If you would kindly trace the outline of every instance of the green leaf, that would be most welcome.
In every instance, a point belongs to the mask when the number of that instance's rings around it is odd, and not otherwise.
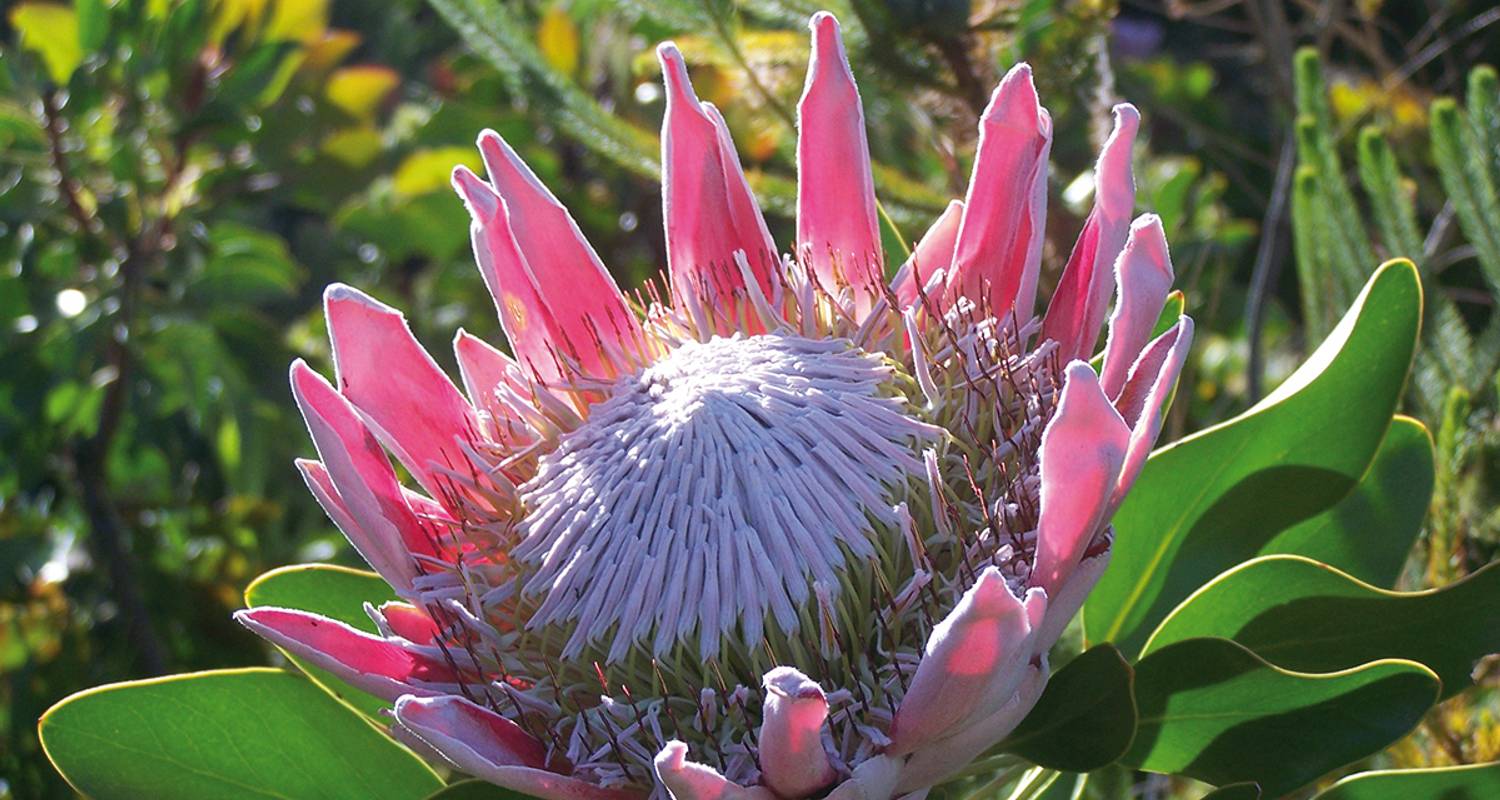
[[[294,294],[302,279],[302,270],[293,259],[285,243],[279,236],[237,223],[222,221],[214,224],[209,233],[210,252],[202,271],[190,286],[195,301],[211,307],[229,303],[252,304],[289,297]]]
[[[80,43],[78,14],[71,8],[51,3],[27,2],[12,7],[9,16],[10,24],[19,33],[21,46],[36,53],[42,60],[52,81],[60,85],[67,84],[73,73],[82,62],[85,53]]]
[[[1319,179],[1315,168],[1303,164],[1295,173],[1291,198],[1291,212],[1293,243],[1305,334],[1310,340],[1325,335],[1331,328],[1344,299],[1342,287],[1333,268],[1329,230],[1331,226],[1319,189]]]
[[[1212,576],[1258,553],[1280,532],[1331,507],[1353,489],[1370,464],[1388,428],[1410,366],[1421,317],[1421,289],[1414,266],[1408,261],[1391,261],[1379,268],[1337,328],[1297,371],[1263,401],[1240,416],[1162,448],[1150,457],[1143,473],[1113,519],[1117,534],[1111,564],[1085,605],[1086,634],[1089,641],[1112,641],[1128,654],[1137,651],[1149,633],[1170,610]]]
[[[1222,786],[1204,795],[1202,800],[1260,800],[1260,783],[1230,783],[1230,785]]]
[[[1334,264],[1343,286],[1350,292],[1365,279],[1365,272],[1376,260],[1357,205],[1347,181],[1338,151],[1337,132],[1327,97],[1318,52],[1310,47],[1303,47],[1294,57],[1294,67],[1299,118],[1296,128],[1299,164],[1314,166],[1328,224],[1326,231]]]
[[[1278,797],[1344,765],[1376,752],[1408,733],[1435,701],[1440,687],[1436,675],[1419,663],[1396,660],[1375,661],[1347,671],[1324,674],[1297,673],[1274,667],[1239,645],[1224,639],[1192,639],[1162,648],[1136,664],[1136,697],[1140,715],[1136,741],[1121,762],[1152,772],[1185,775],[1217,785],[1255,781],[1267,796]]]
[[[297,44],[285,41],[264,43],[251,50],[231,67],[223,79],[213,99],[214,110],[228,118],[236,118],[250,109],[268,105],[280,91],[280,86],[289,76],[284,65],[288,63],[295,65],[300,57]]]
[[[1158,319],[1153,327],[1152,338],[1159,336],[1178,323],[1185,309],[1185,294],[1180,290],[1173,290],[1168,294]]]
[[[459,781],[428,796],[425,800],[530,800],[529,796],[477,779]]]
[[[1450,586],[1418,592],[1394,592],[1374,587],[1326,565],[1298,556],[1267,556],[1242,564],[1203,587],[1170,615],[1146,645],[1144,656],[1186,639],[1210,636],[1232,639],[1264,659],[1283,668],[1308,672],[1332,672],[1383,658],[1399,658],[1423,663],[1443,680],[1444,698],[1468,688],[1474,663],[1485,656],[1500,651],[1500,627],[1491,616],[1477,610],[1500,607],[1500,563],[1490,565]]]
[[[1473,247],[1482,269],[1492,289],[1500,289],[1500,232],[1496,231],[1492,222],[1500,213],[1500,190],[1496,187],[1488,154],[1481,152],[1467,117],[1452,98],[1436,99],[1431,105],[1429,115],[1433,160],[1438,170],[1441,183],[1450,200],[1461,228]]]
[[[1333,507],[1276,535],[1260,552],[1267,553],[1294,553],[1334,565],[1366,583],[1393,586],[1419,533],[1431,501],[1435,477],[1433,443],[1424,425],[1415,419],[1398,415],[1392,422],[1371,465],[1356,488]]]
[[[50,709],[39,722],[40,738],[50,759],[76,790],[97,800],[156,799],[316,798],[359,800],[415,800],[441,787],[441,781],[423,762],[300,676],[274,669],[242,669],[188,674],[100,687],[71,696]]]
[[[75,0],[74,6],[77,15],[79,44],[85,54],[98,52],[106,43],[109,32],[109,16],[110,10],[105,0]]]
[[[1067,772],[1088,772],[1114,762],[1129,749],[1136,728],[1136,711],[1132,690],[1132,670],[1117,648],[1106,644],[1094,647],[1075,658],[1051,676],[1045,690],[1030,713],[995,751],[1019,755],[1038,765]]]
[[[1410,800],[1414,798],[1431,798],[1435,800],[1486,800],[1500,796],[1500,762],[1439,768],[1364,772],[1345,777],[1317,796],[1314,800]]]
[[[1423,242],[1417,228],[1413,199],[1399,165],[1383,133],[1378,127],[1368,126],[1361,131],[1358,142],[1358,164],[1360,176],[1376,222],[1376,227],[1387,250],[1391,255],[1419,260],[1423,253]]]
[[[377,605],[396,598],[390,587],[376,573],[323,564],[308,564],[279,568],[261,575],[245,589],[245,600],[248,607],[272,606],[297,609],[339,620],[365,632],[378,633],[377,628],[364,611],[365,601]],[[287,652],[288,659],[311,678],[314,683],[367,715],[377,718],[382,710],[391,707],[389,702],[349,685],[329,672]]]
[[[1251,782],[1226,785],[1214,790],[1203,796],[1202,800],[1259,800],[1261,793],[1259,785]]]

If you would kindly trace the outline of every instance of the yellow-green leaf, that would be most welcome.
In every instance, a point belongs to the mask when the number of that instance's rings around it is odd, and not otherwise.
[[[28,2],[15,6],[9,15],[10,23],[19,32],[21,46],[37,54],[43,61],[50,77],[56,84],[66,84],[83,59],[84,52],[80,42],[77,13],[72,8],[50,3]]]
[[[321,144],[321,150],[349,167],[358,168],[365,166],[379,154],[382,148],[382,140],[380,134],[373,126],[362,125],[335,131],[326,136]]]
[[[368,120],[373,117],[382,102],[400,84],[400,75],[390,68],[374,65],[359,65],[338,69],[328,78],[325,94],[331,104],[355,119]]]
[[[547,63],[559,72],[568,75],[574,74],[578,68],[580,48],[580,36],[577,26],[565,10],[557,5],[553,5],[543,13],[538,25],[536,34],[539,48]]]
[[[399,166],[393,176],[393,191],[399,196],[411,197],[428,193],[448,186],[452,169],[460,163],[478,171],[482,167],[479,157],[473,148],[457,147],[444,147],[419,150],[408,156]]]

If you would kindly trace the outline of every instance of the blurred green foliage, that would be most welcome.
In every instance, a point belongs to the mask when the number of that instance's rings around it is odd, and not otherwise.
[[[805,71],[807,15],[824,6],[840,15],[866,104],[879,199],[908,242],[967,184],[978,114],[998,77],[1017,59],[1030,60],[1056,125],[1046,263],[1053,281],[1090,202],[1090,170],[1113,101],[1135,101],[1145,117],[1136,161],[1140,208],[1161,214],[1200,335],[1164,440],[1231,416],[1288,373],[1382,257],[1410,254],[1424,269],[1434,323],[1411,395],[1438,440],[1438,496],[1427,534],[1446,572],[1414,564],[1413,584],[1451,580],[1495,555],[1467,531],[1493,528],[1496,370],[1500,326],[1491,321],[1500,245],[1484,221],[1500,177],[1494,76],[1470,65],[1500,61],[1496,13],[1486,2],[1116,2],[1104,0],[431,0],[29,0],[6,7],[0,38],[0,798],[71,796],[39,754],[34,720],[51,703],[78,688],[146,674],[258,662],[266,651],[228,620],[248,579],[277,564],[316,559],[357,563],[303,489],[289,462],[310,450],[282,378],[293,356],[327,366],[318,292],[331,280],[350,281],[407,310],[419,338],[443,361],[454,327],[501,341],[488,296],[469,262],[466,216],[446,184],[453,163],[477,165],[471,142],[482,127],[499,129],[570,208],[623,284],[634,285],[663,267],[656,132],[663,106],[651,46],[673,36],[688,57],[699,92],[722,108],[779,241],[790,241],[796,104]],[[1500,758],[1493,709],[1460,705],[1388,759],[1407,765]],[[1292,53],[1298,43],[1315,47],[1325,74]],[[1160,797],[1171,787],[1149,781],[1138,789]]]

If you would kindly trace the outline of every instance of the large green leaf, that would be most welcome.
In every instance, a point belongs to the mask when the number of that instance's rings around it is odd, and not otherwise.
[[[1222,639],[1192,639],[1164,647],[1136,664],[1136,697],[1140,718],[1135,741],[1121,762],[1153,772],[1187,775],[1217,785],[1245,782],[1258,782],[1267,797],[1278,797],[1333,770],[1376,752],[1410,732],[1437,698],[1440,682],[1430,670],[1415,662],[1396,660],[1376,661],[1350,670],[1325,674],[1295,673],[1272,666],[1236,643]]]
[[[97,800],[133,800],[307,798],[362,800],[419,800],[442,786],[441,780],[423,762],[301,676],[275,669],[248,669],[197,673],[103,686],[71,696],[49,710],[39,722],[41,740],[51,761],[78,791]]]
[[[1244,414],[1156,451],[1114,519],[1117,535],[1111,564],[1085,605],[1087,639],[1114,642],[1128,654],[1137,651],[1151,630],[1173,607],[1213,575],[1260,552],[1276,534],[1332,506],[1352,490],[1372,460],[1389,424],[1410,365],[1421,317],[1421,287],[1414,267],[1407,261],[1391,261],[1377,270],[1347,315],[1307,362],[1263,401]]]
[[[1420,421],[1399,414],[1392,422],[1371,465],[1355,489],[1333,507],[1278,534],[1263,548],[1261,552],[1298,554],[1334,565],[1363,581],[1385,587],[1394,584],[1421,529],[1431,499],[1435,476],[1432,438]]]
[[[996,750],[1019,755],[1038,765],[1069,772],[1088,772],[1114,762],[1129,749],[1136,727],[1136,711],[1132,690],[1132,670],[1117,648],[1100,644],[1076,657],[1050,677],[1047,687],[1031,712]]]
[[[261,575],[246,588],[245,599],[248,607],[273,606],[303,610],[342,621],[367,632],[377,633],[376,627],[364,610],[365,601],[376,605],[396,598],[390,587],[375,573],[324,564],[306,564],[279,568]],[[389,702],[349,685],[325,670],[288,653],[288,659],[311,678],[318,685],[368,715],[375,716],[390,706]]]
[[[1317,796],[1315,800],[1413,800],[1418,798],[1436,800],[1489,800],[1500,796],[1500,762],[1453,767],[1358,773],[1342,779]]]
[[[1298,556],[1261,557],[1234,568],[1210,582],[1171,613],[1144,648],[1145,655],[1187,639],[1212,636],[1232,639],[1279,667],[1306,672],[1330,672],[1385,658],[1407,659],[1427,665],[1443,680],[1445,698],[1468,688],[1475,661],[1500,650],[1500,626],[1486,609],[1500,608],[1500,564],[1492,564],[1456,584],[1426,591],[1405,593],[1379,589],[1321,563]]]

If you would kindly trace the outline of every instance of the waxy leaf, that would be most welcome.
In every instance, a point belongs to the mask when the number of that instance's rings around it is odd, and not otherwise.
[[[1419,533],[1429,505],[1435,480],[1433,443],[1424,425],[1413,418],[1396,415],[1371,465],[1353,492],[1329,509],[1276,535],[1260,552],[1267,553],[1294,553],[1334,565],[1360,580],[1383,587],[1394,584]]]
[[[1140,717],[1135,741],[1121,762],[1152,772],[1182,774],[1217,785],[1256,781],[1267,797],[1278,797],[1335,769],[1375,753],[1407,734],[1436,700],[1440,682],[1430,670],[1415,662],[1395,660],[1377,661],[1350,670],[1325,674],[1297,673],[1274,667],[1239,645],[1224,639],[1192,639],[1164,647],[1136,664],[1136,698]]]
[[[1129,749],[1136,728],[1136,710],[1132,690],[1132,670],[1120,652],[1110,645],[1099,645],[1076,657],[1051,676],[1043,693],[1030,713],[995,751],[1019,755],[1040,766],[1071,772],[1088,772],[1114,762]]]
[[[1345,777],[1317,796],[1314,800],[1411,800],[1415,798],[1431,798],[1435,800],[1486,800],[1500,796],[1500,762],[1440,768],[1365,772]]]
[[[257,798],[323,798],[327,800],[416,800],[440,788],[443,782],[423,762],[301,676],[275,669],[247,669],[197,673],[97,687],[71,696],[49,710],[39,722],[40,738],[50,759],[76,790],[96,800],[181,800]]]
[[[365,632],[378,633],[377,628],[364,610],[365,601],[377,605],[396,598],[390,587],[376,573],[325,564],[304,564],[275,569],[260,576],[245,589],[245,600],[248,607],[272,606],[302,610],[339,620]],[[305,673],[319,686],[366,714],[379,718],[380,711],[391,706],[385,700],[353,687],[321,668],[283,651],[289,660]]]
[[[1169,611],[1205,581],[1232,565],[1258,554],[1276,534],[1333,506],[1352,490],[1371,462],[1388,428],[1408,372],[1421,320],[1421,289],[1415,268],[1407,261],[1391,261],[1377,270],[1347,315],[1307,362],[1264,400],[1244,414],[1156,451],[1113,520],[1117,533],[1111,564],[1084,607],[1087,640],[1115,642],[1127,654],[1138,651],[1149,633]]]
[[[1420,592],[1394,592],[1377,588],[1321,563],[1298,556],[1267,556],[1244,563],[1210,582],[1178,607],[1153,635],[1143,651],[1145,656],[1181,640],[1211,636],[1231,639],[1279,667],[1305,672],[1332,672],[1383,658],[1401,658],[1425,664],[1443,680],[1443,697],[1459,693],[1470,685],[1470,674],[1476,661],[1500,650],[1500,628],[1490,610],[1500,606],[1500,564],[1492,564],[1452,585]]]

